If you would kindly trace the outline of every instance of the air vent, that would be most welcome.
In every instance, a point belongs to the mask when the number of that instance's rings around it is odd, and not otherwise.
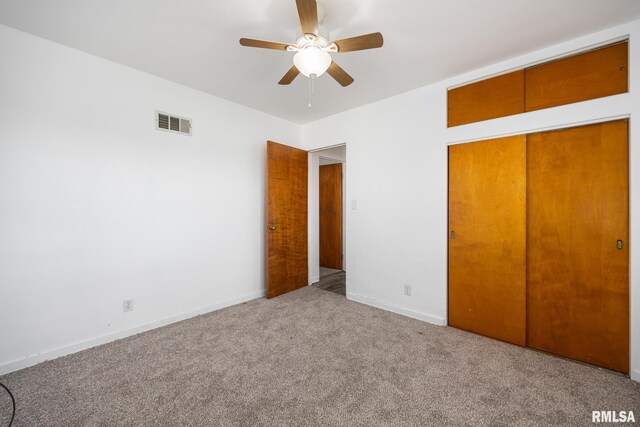
[[[178,116],[160,112],[156,112],[156,129],[176,133],[180,133],[186,135],[191,135],[191,119],[184,118]]]
[[[185,133],[190,135],[191,133],[191,121],[187,119],[180,119],[180,132]]]

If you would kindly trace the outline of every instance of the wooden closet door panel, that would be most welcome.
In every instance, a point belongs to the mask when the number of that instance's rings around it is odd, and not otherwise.
[[[628,136],[627,121],[613,122],[529,135],[527,146],[528,173],[527,180],[527,340],[529,346],[628,373],[629,363],[629,286],[628,215]],[[623,249],[617,249],[617,240],[623,240]]]
[[[460,87],[448,90],[448,127],[456,126],[485,120],[507,116],[524,112],[524,69],[473,83]]]
[[[526,69],[525,76],[525,111],[532,111],[628,92],[628,43],[626,42],[584,53]]]
[[[449,325],[462,329],[520,345],[525,345],[526,310],[526,254],[526,182],[526,137],[522,135],[449,147]]]

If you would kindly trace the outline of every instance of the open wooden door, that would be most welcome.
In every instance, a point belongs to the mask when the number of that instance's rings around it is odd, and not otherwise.
[[[266,181],[267,269],[267,298],[272,298],[308,285],[308,152],[268,140],[267,147]]]
[[[320,242],[319,258],[320,266],[335,269],[342,269],[342,163],[334,164],[319,166],[319,205],[320,209],[319,218],[319,244]]]

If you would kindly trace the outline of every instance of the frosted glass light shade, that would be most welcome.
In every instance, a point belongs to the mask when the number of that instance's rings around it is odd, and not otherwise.
[[[325,73],[332,61],[331,55],[327,52],[315,46],[309,46],[299,51],[294,55],[293,62],[299,72],[307,77],[313,74],[318,77]]]

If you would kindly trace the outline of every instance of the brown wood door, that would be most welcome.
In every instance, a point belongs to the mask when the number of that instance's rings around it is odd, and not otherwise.
[[[319,233],[320,253],[319,251],[320,266],[336,269],[342,269],[342,163],[326,165],[319,166]]]
[[[448,91],[448,127],[456,126],[516,114],[524,112],[524,69],[452,89]]]
[[[595,50],[526,69],[525,76],[525,111],[531,111],[628,92],[628,43],[625,42]]]
[[[449,322],[451,326],[520,345],[526,344],[526,253],[526,157],[526,137],[522,135],[449,147]]]
[[[306,151],[269,141],[267,145],[266,188],[267,262],[267,297],[271,298],[308,285],[308,233],[307,229],[308,215],[307,195],[308,191],[308,155]]]
[[[627,120],[600,124],[529,135],[527,152],[528,164],[528,209],[527,222],[528,244],[527,248],[528,282],[527,297],[528,315],[528,346],[625,372],[629,370],[629,285],[628,210],[628,137]],[[618,248],[618,240],[622,241],[622,248]]]

